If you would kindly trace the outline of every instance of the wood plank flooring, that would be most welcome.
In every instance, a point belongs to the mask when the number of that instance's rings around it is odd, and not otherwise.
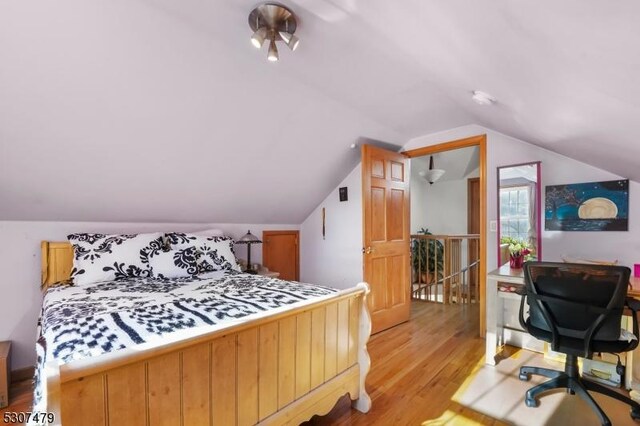
[[[349,399],[344,396],[328,415],[314,417],[306,425],[409,425],[432,424],[472,424],[495,425],[504,423],[453,402],[452,397],[474,370],[484,354],[485,342],[478,335],[479,306],[475,305],[445,305],[416,301],[412,305],[411,321],[375,335],[371,338],[368,347],[372,362],[372,368],[367,379],[367,389],[372,399],[372,410],[366,415],[351,409]]]
[[[306,425],[419,425],[425,423],[442,424],[447,421],[455,420],[453,424],[474,424],[493,425],[502,423],[451,401],[452,397],[471,373],[484,354],[484,340],[478,337],[478,323],[479,309],[477,305],[445,305],[416,301],[412,305],[412,315],[410,321],[371,337],[368,348],[372,361],[372,367],[367,380],[367,389],[373,401],[372,411],[365,415],[351,409],[349,398],[343,397],[327,416],[316,416]],[[0,412],[9,411],[28,411],[31,404],[31,387],[29,382],[20,382],[12,388],[11,405]]]

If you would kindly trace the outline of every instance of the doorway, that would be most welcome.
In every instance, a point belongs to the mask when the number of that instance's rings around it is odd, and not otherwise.
[[[486,219],[487,215],[486,205],[486,134],[410,150],[403,153],[409,158],[417,158],[469,147],[478,147],[478,161],[479,165],[477,181],[468,181],[467,192],[467,197],[477,197],[478,201],[476,204],[479,211],[471,213],[478,219],[468,222],[467,227],[468,232],[472,230],[477,230],[476,254],[471,253],[472,244],[468,253],[470,261],[475,256],[478,263],[476,280],[478,287],[477,297],[479,304],[479,335],[484,338],[486,319],[485,305],[486,283]]]

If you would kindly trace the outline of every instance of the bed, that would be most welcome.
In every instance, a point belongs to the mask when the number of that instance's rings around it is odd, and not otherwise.
[[[69,243],[42,242],[42,285],[46,295],[41,320],[40,352],[37,378],[40,391],[37,409],[55,414],[55,424],[74,425],[191,425],[298,424],[314,416],[328,413],[342,396],[349,394],[354,408],[362,412],[370,410],[371,402],[365,390],[365,380],[370,364],[366,346],[371,329],[366,300],[368,286],[364,283],[342,291],[229,271],[193,280],[164,280],[162,294],[147,294],[148,279],[135,279],[126,284],[131,297],[112,298],[114,290],[107,285],[86,287],[82,292],[56,284],[69,279],[73,262],[73,249]],[[131,327],[134,336],[151,323],[162,329],[164,323],[156,320],[177,304],[170,297],[178,297],[184,321],[192,324],[154,338],[144,338],[136,344],[123,344]],[[81,319],[86,331],[50,333],[65,320]],[[105,316],[121,320],[120,335],[110,335],[105,323],[96,320]],[[208,310],[214,298],[231,300],[233,305],[222,314]],[[88,334],[103,341],[101,345],[89,344],[79,338]],[[107,301],[94,310],[83,311],[87,300],[93,305],[96,300]],[[151,311],[157,317],[142,319],[137,313]],[[241,299],[241,294],[254,294],[250,300]],[[151,298],[161,309],[149,308]]]

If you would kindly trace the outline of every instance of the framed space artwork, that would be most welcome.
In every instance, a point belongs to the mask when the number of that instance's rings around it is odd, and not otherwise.
[[[628,231],[629,203],[629,180],[617,180],[611,181],[548,186],[545,190],[545,230],[576,231]]]

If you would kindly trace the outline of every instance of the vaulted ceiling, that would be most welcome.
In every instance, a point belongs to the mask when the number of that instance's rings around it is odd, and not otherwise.
[[[358,161],[358,152],[348,146],[371,139],[400,145],[415,136],[475,122],[639,181],[640,144],[634,138],[640,131],[640,26],[638,1],[567,0],[559,2],[380,0],[286,0],[299,18],[300,47],[294,54],[281,47],[281,60],[274,65],[250,45],[247,15],[257,2],[245,0],[114,0],[107,2],[60,0],[53,2],[0,2],[0,219],[43,220],[152,221],[299,223]],[[494,107],[480,107],[469,99],[474,88],[489,92],[499,100]]]

